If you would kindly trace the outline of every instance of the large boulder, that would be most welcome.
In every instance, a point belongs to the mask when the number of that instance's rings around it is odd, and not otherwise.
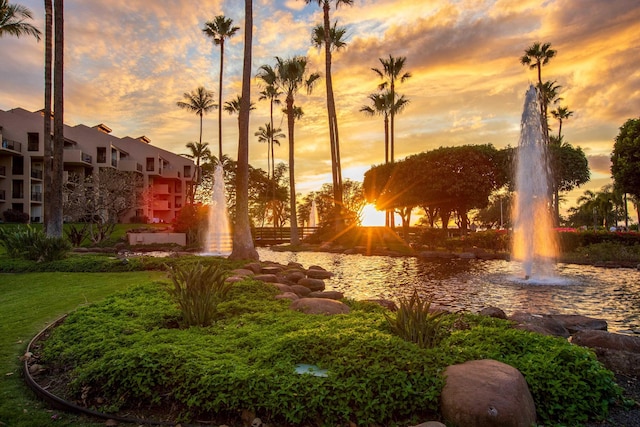
[[[350,311],[349,307],[344,303],[334,300],[322,298],[300,298],[300,299],[293,301],[290,307],[291,309],[302,312],[306,314],[322,314],[326,315],[343,314],[348,314]]]
[[[536,422],[536,412],[534,402],[523,375],[516,369],[503,363],[493,360],[477,360],[447,367],[445,371],[446,382],[441,395],[441,411],[445,420],[453,426],[464,427],[531,427]]]
[[[300,296],[305,296],[309,295],[312,291],[308,287],[297,284],[289,286],[293,292]]]
[[[497,307],[490,306],[488,307],[484,307],[479,313],[479,314],[484,316],[502,319],[507,319],[505,312],[501,309]]]
[[[548,316],[559,322],[572,334],[573,334],[579,331],[588,330],[597,330],[606,331],[608,326],[606,320],[579,315],[556,314]]]
[[[517,323],[516,328],[546,335],[559,336],[566,338],[570,336],[569,331],[558,321],[547,315],[534,314],[523,312],[516,312],[509,317],[509,319]]]
[[[319,279],[327,279],[333,276],[333,273],[316,266],[312,266],[307,270],[306,274],[308,278]]]
[[[336,300],[340,300],[344,298],[344,294],[342,292],[336,291],[315,291],[308,294],[308,297],[313,298],[323,298]]]
[[[634,377],[640,377],[640,337],[611,333],[599,330],[586,330],[578,332],[572,336],[572,343],[593,349],[599,361],[606,367],[614,372]]]
[[[277,283],[278,279],[276,275],[274,274],[260,274],[253,276],[254,279],[269,283]]]
[[[301,285],[306,287],[312,291],[323,291],[325,288],[325,284],[323,280],[321,279],[309,278],[305,278],[298,281],[297,284]]]

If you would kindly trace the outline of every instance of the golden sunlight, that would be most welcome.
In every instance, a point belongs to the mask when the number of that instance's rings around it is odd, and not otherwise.
[[[364,206],[361,214],[362,220],[362,226],[385,226],[385,211],[378,211],[373,204],[368,204]]]

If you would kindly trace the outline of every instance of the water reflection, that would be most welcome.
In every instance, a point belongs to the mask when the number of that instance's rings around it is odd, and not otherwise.
[[[580,314],[607,320],[611,331],[632,332],[640,333],[640,272],[632,269],[605,269],[588,266],[558,264],[556,278],[534,282],[521,280],[521,265],[501,260],[429,260],[375,256],[350,255],[310,252],[275,252],[265,248],[259,248],[260,260],[282,263],[297,262],[305,266],[319,265],[333,272],[334,276],[326,281],[328,290],[337,290],[354,299],[383,298],[397,301],[399,297],[409,296],[416,288],[421,295],[433,297],[435,303],[457,310],[477,311],[486,306],[498,306],[509,314],[519,310],[547,314]]]

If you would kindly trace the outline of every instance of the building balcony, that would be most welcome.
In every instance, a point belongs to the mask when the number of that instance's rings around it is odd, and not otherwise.
[[[6,177],[6,167],[4,166],[0,166],[0,177]]]
[[[168,200],[157,200],[153,201],[153,210],[156,211],[170,210],[171,208],[170,204]]]
[[[8,152],[12,154],[21,154],[22,152],[22,143],[4,138],[3,137],[2,142],[0,149],[0,152],[5,151],[3,152]]]
[[[43,196],[41,192],[32,192],[30,196],[30,200],[34,202],[42,202]]]
[[[153,193],[156,194],[170,194],[169,187],[167,184],[155,184],[153,187]]]
[[[139,163],[134,160],[123,160],[121,159],[118,165],[118,170],[122,171],[135,172],[141,173],[143,172],[143,168],[142,164]]]
[[[165,168],[161,171],[161,175],[166,178],[179,178],[181,177],[181,173],[177,170],[172,168]]]
[[[43,171],[41,170],[36,169],[32,169],[30,173],[32,179],[42,180],[43,178]]]
[[[92,156],[77,149],[65,149],[63,152],[63,162],[67,164],[81,165],[86,166],[92,166]]]

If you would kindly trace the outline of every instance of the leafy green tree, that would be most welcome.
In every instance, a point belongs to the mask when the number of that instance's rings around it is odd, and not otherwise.
[[[289,150],[289,176],[290,200],[291,244],[299,244],[299,238],[297,224],[295,182],[294,131],[296,107],[295,104],[295,96],[301,88],[305,88],[308,94],[311,93],[317,81],[321,76],[317,73],[310,73],[307,68],[308,61],[306,57],[300,56],[296,56],[286,59],[276,57],[276,67],[271,69],[274,71],[274,78],[273,85],[286,95],[286,106],[288,130]],[[264,70],[264,65],[260,70]]]
[[[333,193],[332,184],[324,183],[319,191],[315,192],[310,192],[303,200],[299,207],[298,216],[300,222],[304,222],[308,220],[311,210],[312,202],[315,201],[320,227],[329,226],[333,219]],[[362,183],[348,179],[343,182],[344,189],[343,193],[344,199],[344,215],[346,226],[353,226],[360,225],[362,220],[362,211],[366,203]]]
[[[224,52],[225,40],[234,36],[240,28],[233,25],[233,20],[222,15],[218,15],[211,21],[207,21],[202,31],[203,31],[205,35],[213,39],[215,45],[220,47],[220,59],[219,82],[218,105],[222,105],[223,78]],[[222,158],[223,153],[222,146],[222,111],[219,109],[218,116],[218,126],[219,148],[219,158]]]
[[[377,166],[366,172],[363,184],[367,201],[376,203],[378,209],[393,208],[403,214],[403,228],[407,228],[410,222],[410,213],[412,208],[419,206],[426,210],[437,208],[444,228],[446,228],[452,213],[456,212],[459,216],[461,228],[466,231],[469,223],[468,212],[473,209],[486,207],[491,193],[506,184],[506,179],[502,164],[502,155],[491,144],[485,145],[470,145],[454,147],[445,147],[411,156],[397,163]]]
[[[561,197],[559,193],[568,192],[582,185],[590,180],[590,172],[586,156],[580,147],[574,148],[570,143],[553,143],[548,145],[552,180],[551,185],[553,193],[553,200],[555,221],[556,225],[560,223],[560,218],[559,207]]]
[[[23,35],[29,35],[34,36],[39,42],[41,34],[40,30],[28,22],[25,21],[33,19],[33,16],[31,10],[24,6],[17,4],[9,4],[8,0],[0,0],[0,38],[6,34],[14,36],[18,38]]]
[[[254,245],[250,227],[249,210],[249,165],[248,161],[249,153],[249,127],[251,104],[251,84],[253,17],[253,0],[245,0],[245,21],[243,67],[242,86],[239,114],[239,134],[236,185],[236,210],[232,252],[228,258],[233,259],[258,259],[259,257]],[[222,157],[222,151],[220,146],[220,157]]]
[[[597,192],[586,190],[582,196],[577,201],[577,206],[569,209],[568,225],[576,227],[585,226],[604,227],[607,229],[615,224],[618,214],[618,207],[621,206],[621,197],[613,191],[612,185],[607,185]]]
[[[218,104],[215,104],[213,91],[207,90],[204,86],[200,86],[195,90],[188,93],[184,93],[183,96],[184,101],[179,101],[175,104],[180,108],[196,114],[200,119],[200,129],[198,142],[202,145],[203,116],[212,110],[218,108]]]
[[[640,118],[636,119],[629,119],[624,123],[615,139],[613,151],[611,155],[611,172],[616,185],[624,192],[632,195],[636,198],[640,198]]]

